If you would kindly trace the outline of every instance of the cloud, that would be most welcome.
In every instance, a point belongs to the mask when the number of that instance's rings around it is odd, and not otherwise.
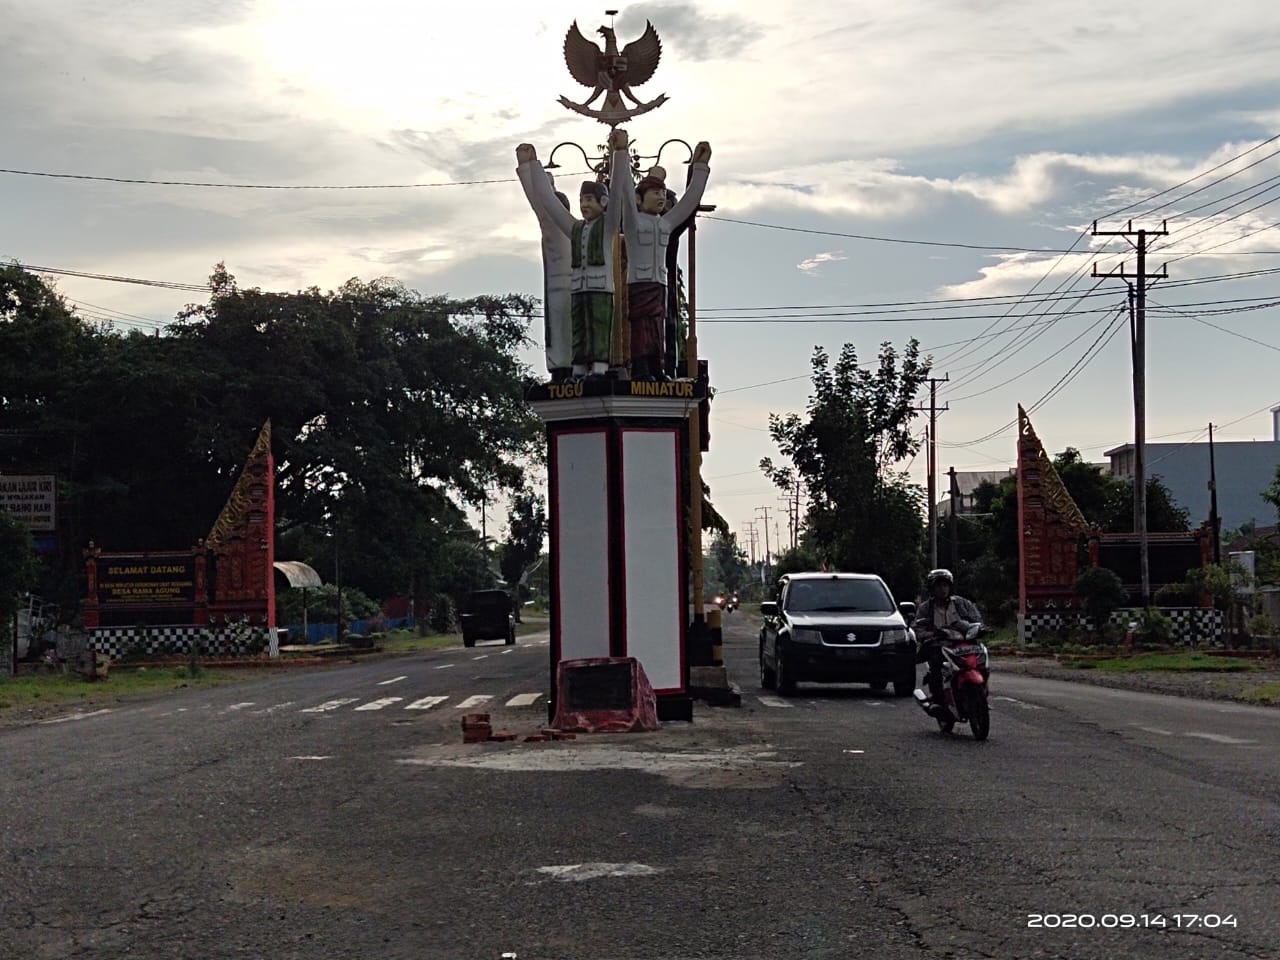
[[[817,276],[820,267],[824,264],[848,260],[842,251],[830,251],[819,253],[802,261],[797,265],[797,269],[808,276]]]
[[[620,47],[642,33],[646,20],[653,23],[664,45],[684,58],[694,61],[725,60],[736,58],[764,34],[761,26],[735,13],[709,15],[700,12],[691,4],[642,4],[628,8],[617,23]]]

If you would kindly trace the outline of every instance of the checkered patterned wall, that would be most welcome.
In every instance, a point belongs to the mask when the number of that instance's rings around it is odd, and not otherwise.
[[[1160,608],[1160,612],[1173,622],[1172,638],[1175,643],[1221,643],[1223,635],[1223,611],[1200,608]],[[1090,626],[1088,618],[1074,610],[1032,612],[1019,619],[1019,640],[1024,643],[1033,643],[1039,638],[1073,628],[1086,629]],[[1109,620],[1112,624],[1124,626],[1140,617],[1142,610],[1126,608],[1114,612]]]
[[[255,644],[265,644],[265,630],[258,630],[264,638],[256,641],[253,632],[185,626],[156,626],[147,628],[144,635],[137,627],[101,628],[90,631],[90,646],[114,660],[121,659],[132,653],[148,656],[189,655],[194,642],[199,642],[201,655],[210,656],[238,656],[253,652]]]

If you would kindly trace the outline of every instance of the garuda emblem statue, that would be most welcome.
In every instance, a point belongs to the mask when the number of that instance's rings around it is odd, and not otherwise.
[[[646,103],[641,102],[631,91],[632,86],[641,86],[653,76],[661,56],[661,44],[658,34],[650,22],[646,21],[646,29],[640,38],[628,44],[619,53],[614,28],[602,26],[596,31],[606,39],[603,50],[582,34],[575,20],[566,35],[564,49],[566,63],[573,78],[584,86],[593,88],[589,97],[579,104],[561,96],[559,102],[570,110],[613,126],[650,111],[663,104],[668,99],[664,94]],[[590,106],[602,93],[605,99],[598,110]],[[628,108],[624,97],[634,105]]]

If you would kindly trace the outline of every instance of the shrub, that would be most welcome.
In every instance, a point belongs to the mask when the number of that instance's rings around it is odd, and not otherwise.
[[[1148,608],[1138,615],[1137,637],[1139,641],[1147,644],[1168,645],[1173,635],[1173,624],[1170,618],[1154,608]]]
[[[1126,602],[1127,595],[1120,577],[1112,571],[1102,567],[1091,567],[1080,574],[1073,587],[1073,593],[1082,598],[1085,612],[1091,621],[1095,630],[1101,632],[1107,625],[1113,612]]]
[[[446,593],[441,593],[436,595],[431,605],[429,621],[431,627],[435,632],[444,634],[453,632],[456,622],[456,610],[453,599]]]

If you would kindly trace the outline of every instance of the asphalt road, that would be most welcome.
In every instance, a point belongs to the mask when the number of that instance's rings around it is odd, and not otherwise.
[[[771,697],[756,684],[754,624],[738,613],[726,620],[726,656],[744,695],[741,710],[699,708],[693,724],[669,724],[656,734],[583,737],[571,742],[462,745],[458,719],[473,709],[492,712],[495,728],[532,734],[546,718],[546,638],[281,676],[0,730],[0,958],[561,958],[565,960],[735,958],[1280,957],[1276,852],[1280,847],[1280,735],[1274,710],[1162,697],[994,673],[992,739],[942,735],[914,704],[858,688],[802,687],[794,699]]]

